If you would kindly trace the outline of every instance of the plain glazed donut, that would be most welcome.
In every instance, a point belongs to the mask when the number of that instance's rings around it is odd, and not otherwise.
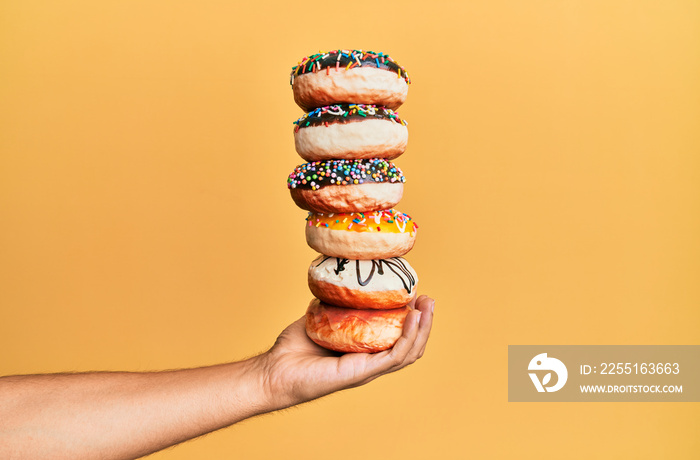
[[[416,287],[418,280],[416,273],[405,259],[398,257],[389,259],[369,260],[351,260],[321,255],[311,263],[308,272],[308,281],[309,287],[314,296],[326,303],[337,306],[361,309],[391,309],[403,307],[409,303],[416,293]]]
[[[290,79],[296,103],[305,111],[324,106],[341,103],[354,103],[382,105],[395,110],[404,103],[407,95],[410,79],[405,70],[385,54],[359,50],[334,50],[326,53],[319,53],[306,57],[296,66],[292,68]]]
[[[399,202],[402,196],[405,179],[400,169],[388,161],[376,158],[367,160],[334,160],[306,163],[299,166],[289,175],[287,182],[293,200],[300,208],[315,212],[339,213],[344,212],[368,212],[391,208]]]
[[[361,104],[344,104],[318,108],[300,118],[295,123],[294,137],[296,150],[302,158],[308,161],[315,161],[331,159],[363,159],[376,158],[393,159],[401,155],[405,150],[408,138],[408,132],[405,121],[399,118],[397,113],[388,108]]]
[[[307,244],[319,253],[338,258],[357,259],[386,259],[403,256],[411,250],[415,242],[418,227],[409,215],[393,210],[365,213],[347,213],[335,214],[309,213],[307,218],[306,235]]]
[[[313,299],[306,312],[306,331],[309,338],[322,347],[339,352],[361,352],[372,353],[381,351],[391,348],[401,336],[405,319],[411,308],[407,306],[401,308],[386,310],[362,310],[332,306],[324,303],[317,299]]]

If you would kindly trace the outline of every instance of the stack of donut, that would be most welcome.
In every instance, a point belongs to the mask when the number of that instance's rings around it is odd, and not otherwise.
[[[400,169],[390,161],[405,151],[408,135],[406,124],[395,111],[405,100],[410,80],[405,70],[386,54],[357,50],[334,50],[305,57],[292,71],[290,80],[296,103],[307,113],[295,122],[294,134],[296,151],[307,162],[295,168],[286,181],[294,202],[301,208],[309,211],[306,227],[306,243],[321,254],[311,264],[308,271],[309,288],[316,298],[310,303],[306,315],[306,334],[319,345],[340,352],[376,352],[391,348],[401,335],[404,321],[411,308],[409,304],[416,294],[417,274],[403,256],[413,248],[418,227],[408,215],[393,209],[402,197],[405,179]]]

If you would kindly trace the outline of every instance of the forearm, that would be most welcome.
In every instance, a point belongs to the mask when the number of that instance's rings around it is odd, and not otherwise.
[[[141,456],[235,423],[246,418],[276,409],[264,392],[260,356],[246,361],[203,368],[150,373],[98,373],[0,377],[0,458],[7,459],[41,458],[62,459],[102,458],[107,459],[127,459]]]

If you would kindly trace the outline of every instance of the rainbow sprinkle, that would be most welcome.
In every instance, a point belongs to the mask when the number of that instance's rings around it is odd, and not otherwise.
[[[394,209],[361,213],[349,213],[329,214],[309,212],[306,218],[309,226],[321,226],[336,230],[352,230],[355,225],[355,231],[363,232],[368,231],[381,231],[380,223],[384,222],[388,224],[393,224],[400,233],[404,233],[408,230],[413,236],[417,232],[418,226],[409,215],[398,211]],[[344,218],[341,224],[337,218],[330,226],[328,223],[321,222],[321,218],[327,220],[336,216]],[[353,220],[343,226],[349,218]],[[411,225],[407,227],[410,222]]]
[[[403,78],[407,83],[411,83],[410,77],[404,68],[397,63],[387,54],[379,52],[356,50],[348,50],[343,49],[329,51],[324,53],[320,52],[303,58],[297,65],[293,67],[290,77],[290,84],[293,84],[295,77],[307,73],[318,72],[325,68],[328,74],[333,67],[337,72],[341,66],[347,70],[356,66],[360,67],[365,66],[388,70],[395,72],[398,78]]]
[[[376,159],[334,160],[318,161],[307,163],[297,166],[287,179],[287,185],[289,189],[302,188],[316,190],[327,185],[355,185],[367,182],[378,182],[401,183],[406,182],[402,172],[396,165],[383,159]]]
[[[399,117],[397,112],[382,106],[362,104],[338,104],[317,108],[306,114],[294,122],[296,133],[299,129],[311,126],[326,125],[330,123],[343,122],[346,120],[360,120],[368,118],[383,119],[406,126],[407,122]]]

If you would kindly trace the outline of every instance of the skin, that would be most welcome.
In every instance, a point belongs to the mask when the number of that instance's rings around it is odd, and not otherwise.
[[[357,353],[339,354],[318,346],[306,336],[304,316],[282,331],[271,350],[246,360],[206,367],[162,372],[132,373],[128,372],[10,376],[0,378],[0,459],[134,459],[230,425],[250,417],[303,403],[334,392],[363,385],[382,375],[399,370],[423,356],[432,324],[434,301],[425,295],[412,302],[415,309],[407,317],[402,336],[392,349],[374,354]]]

